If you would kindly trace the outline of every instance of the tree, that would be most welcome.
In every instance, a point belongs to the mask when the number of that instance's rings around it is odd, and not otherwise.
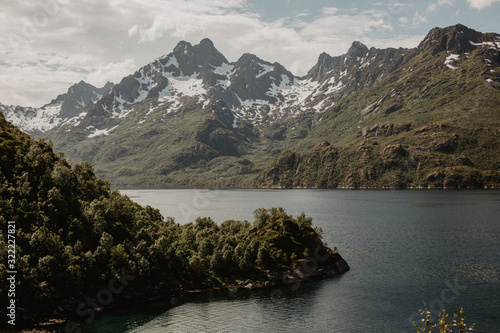
[[[160,288],[197,288],[213,281],[227,281],[234,284],[236,278],[250,277],[265,279],[270,271],[274,273],[288,264],[291,256],[299,260],[305,248],[313,251],[318,244],[318,236],[311,227],[311,219],[301,215],[295,220],[281,208],[261,209],[255,210],[255,223],[228,220],[219,226],[210,218],[198,218],[195,222],[180,225],[171,218],[164,219],[159,211],[148,206],[142,207],[117,191],[111,191],[108,183],[97,178],[91,165],[85,162],[72,166],[59,155],[54,153],[50,144],[34,140],[7,122],[0,112],[0,227],[6,231],[8,221],[16,221],[16,267],[21,287],[16,295],[20,319],[34,314],[51,318],[57,307],[70,309],[67,315],[75,315],[74,303],[107,287],[114,272],[125,269],[136,278],[126,286],[128,295],[156,292]],[[8,288],[5,273],[7,246],[6,241],[0,238],[0,291],[5,302]]]

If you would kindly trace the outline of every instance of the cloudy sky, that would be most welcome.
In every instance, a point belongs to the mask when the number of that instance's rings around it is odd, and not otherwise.
[[[101,87],[107,80],[115,82],[162,55],[170,53],[180,40],[186,40],[194,45],[207,36],[230,61],[235,61],[246,51],[268,61],[280,63],[297,75],[303,75],[313,66],[322,51],[336,56],[345,53],[354,40],[358,40],[370,47],[416,47],[432,27],[444,27],[460,23],[482,32],[500,32],[500,0],[381,0],[377,2],[361,0],[164,0],[40,0],[30,1],[0,0],[0,45],[0,102],[8,105],[43,106],[80,79]]]

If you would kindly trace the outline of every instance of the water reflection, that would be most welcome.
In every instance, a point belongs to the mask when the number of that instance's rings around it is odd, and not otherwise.
[[[85,327],[83,332],[128,332],[132,333],[155,332],[256,332],[266,327],[266,331],[280,331],[285,328],[290,329],[304,329],[311,324],[310,318],[314,318],[318,314],[317,307],[323,307],[321,294],[329,283],[337,283],[336,279],[306,282],[299,285],[284,286],[250,290],[240,288],[236,291],[224,290],[195,294],[186,294],[168,300],[131,308],[125,311],[112,313]],[[301,324],[300,318],[304,318]]]

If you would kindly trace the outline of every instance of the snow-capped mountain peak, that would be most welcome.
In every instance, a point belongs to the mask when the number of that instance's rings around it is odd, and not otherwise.
[[[15,106],[8,106],[0,103],[0,109],[4,114],[7,120],[19,127],[25,132],[30,134],[39,135],[67,122],[75,123],[74,120],[81,117],[81,112],[88,103],[99,100],[113,85],[109,82],[101,88],[97,88],[81,80],[80,82],[69,87],[67,92],[60,95],[49,103],[39,108]]]

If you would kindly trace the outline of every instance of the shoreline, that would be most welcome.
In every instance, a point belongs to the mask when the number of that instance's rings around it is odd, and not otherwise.
[[[500,185],[486,185],[483,187],[466,188],[454,187],[419,186],[398,188],[400,187],[338,187],[332,188],[310,187],[281,187],[277,186],[271,187],[201,187],[203,186],[185,187],[139,186],[117,186],[111,185],[111,189],[120,191],[123,190],[299,190],[303,189],[316,190],[330,190],[353,191],[361,191],[365,190],[370,191],[403,191],[407,190],[414,191],[428,190],[435,191],[439,190],[448,191],[468,191],[491,190],[500,190]]]
[[[95,321],[104,315],[131,306],[138,307],[144,304],[150,304],[167,300],[173,297],[180,296],[195,295],[213,292],[224,292],[235,293],[239,290],[259,290],[268,289],[298,285],[305,283],[313,283],[322,280],[337,278],[349,271],[350,267],[345,263],[348,266],[344,266],[342,271],[333,273],[331,270],[322,272],[317,274],[312,274],[305,272],[300,272],[302,278],[297,277],[294,270],[290,276],[288,271],[281,274],[281,278],[271,282],[270,279],[253,281],[249,279],[245,281],[223,285],[214,285],[198,289],[186,289],[182,288],[178,289],[165,291],[158,295],[152,296],[140,295],[136,297],[125,298],[108,305],[106,308],[98,308],[94,309],[96,316]],[[18,328],[6,328],[5,333],[52,333],[64,331],[66,325],[71,322],[76,322],[79,326],[83,321],[75,321],[75,318],[63,317],[57,317],[44,320],[30,326],[21,326]]]

